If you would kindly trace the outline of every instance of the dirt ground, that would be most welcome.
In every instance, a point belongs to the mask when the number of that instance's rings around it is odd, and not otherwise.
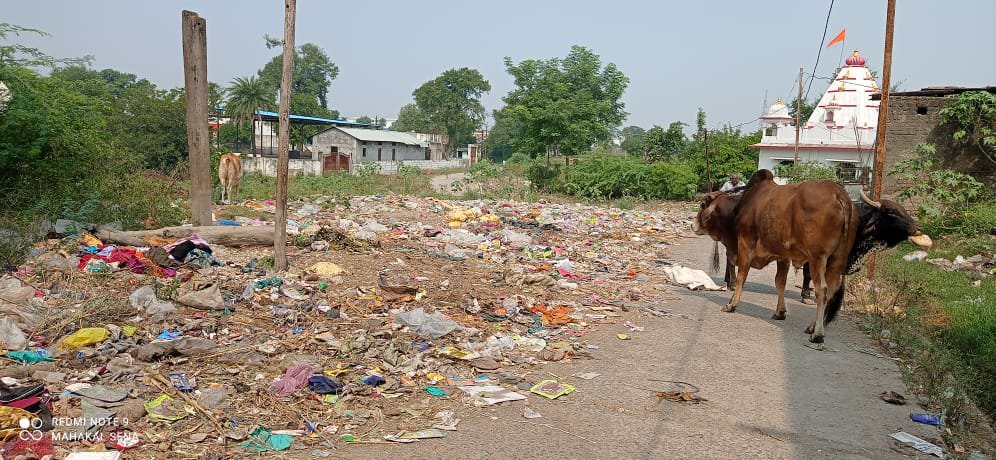
[[[251,428],[262,427],[295,437],[289,449],[262,454],[270,458],[607,458],[892,458],[921,455],[892,441],[888,434],[903,430],[941,445],[936,429],[909,421],[910,406],[892,406],[877,398],[882,391],[905,392],[896,362],[877,354],[878,347],[845,316],[828,329],[827,352],[808,348],[804,330],[815,310],[798,302],[798,288],[790,289],[787,321],[773,321],[773,268],[751,272],[742,304],[735,315],[720,312],[730,295],[724,291],[693,291],[667,283],[666,269],[673,264],[706,269],[714,242],[689,232],[694,205],[672,203],[636,212],[573,204],[494,202],[446,202],[422,197],[355,197],[348,206],[317,200],[292,204],[291,219],[299,230],[288,273],[258,272],[271,247],[214,248],[222,266],[182,266],[174,278],[159,278],[122,269],[91,274],[85,271],[52,272],[82,250],[77,240],[49,241],[17,275],[32,283],[31,303],[46,318],[34,347],[46,347],[58,361],[20,366],[0,361],[0,374],[27,382],[61,373],[47,388],[62,397],[54,405],[55,416],[79,417],[81,402],[65,388],[90,385],[129,392],[126,405],[139,408],[129,428],[140,435],[144,444],[125,453],[124,458],[238,458],[253,454],[240,445]],[[197,380],[192,398],[221,390],[225,396],[207,408],[219,425],[191,407],[181,420],[166,423],[144,415],[141,405],[165,393],[180,396],[151,377],[180,371]],[[203,311],[183,306],[169,315],[144,315],[128,305],[127,296],[143,285],[155,286],[157,296],[167,300],[198,282],[216,282],[225,296],[226,311]],[[301,384],[288,395],[277,395],[271,385],[293,366],[305,364],[345,385],[342,395],[328,400]],[[395,322],[397,316],[419,308],[442,313],[464,328],[433,340]],[[132,323],[138,332],[77,350],[60,351],[59,340],[81,327],[98,327]],[[485,406],[459,389],[485,377],[529,399]],[[440,411],[450,411],[462,421],[444,437],[403,444],[384,440],[393,433],[415,433],[435,426]],[[169,343],[156,335],[168,330],[208,346],[181,356],[149,357],[142,351]],[[529,387],[547,378],[576,386],[575,392],[551,400],[529,392]],[[672,401],[659,396],[676,389],[674,380],[705,402]],[[312,276],[306,272],[316,261],[336,263],[343,273]],[[265,225],[273,203],[242,203],[258,211]],[[98,448],[94,445],[56,443],[60,453]],[[483,355],[475,360],[454,359],[449,347]],[[444,389],[445,398],[428,394],[429,384]],[[262,286],[276,275],[283,280],[281,286]],[[373,375],[387,379],[383,384],[364,383]],[[223,447],[215,441],[221,431],[230,439]],[[542,417],[524,418],[527,405]],[[528,345],[541,338],[541,351]]]
[[[936,429],[909,420],[910,406],[894,406],[881,401],[877,394],[889,390],[905,393],[896,362],[857,351],[879,349],[846,315],[828,329],[827,350],[822,352],[805,347],[807,336],[803,331],[815,314],[813,307],[798,302],[798,289],[792,289],[787,299],[789,312],[786,321],[771,320],[775,301],[772,267],[750,273],[742,304],[734,315],[720,312],[730,293],[673,290],[674,297],[652,307],[671,313],[666,317],[629,312],[625,318],[646,331],[631,332],[621,324],[601,326],[587,338],[601,348],[592,352],[592,358],[547,364],[533,372],[560,376],[578,387],[576,392],[555,401],[531,397],[529,403],[543,418],[527,420],[523,416],[523,402],[512,402],[484,409],[460,408],[455,411],[464,420],[448,438],[405,445],[352,445],[337,453],[350,458],[382,458],[399,455],[408,458],[700,458],[929,458],[909,448],[898,446],[888,435],[901,430],[940,444]],[[707,237],[686,238],[673,245],[670,256],[677,263],[704,267],[713,243]],[[696,404],[661,401],[650,391],[668,386],[654,380],[676,380],[694,384],[708,401]],[[590,372],[602,374],[589,380],[569,376]],[[801,274],[790,273],[789,287],[801,281]],[[633,335],[626,342],[615,336],[622,331]]]

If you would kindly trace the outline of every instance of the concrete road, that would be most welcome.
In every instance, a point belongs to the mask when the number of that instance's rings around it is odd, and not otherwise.
[[[895,458],[926,457],[908,448],[897,447],[888,434],[902,430],[939,443],[935,429],[909,421],[913,406],[892,406],[877,398],[882,391],[894,390],[907,395],[896,362],[856,351],[857,348],[877,347],[846,314],[827,329],[827,352],[805,348],[808,336],[802,331],[814,317],[814,308],[798,302],[800,273],[790,273],[787,321],[770,320],[775,304],[773,263],[766,271],[751,271],[743,301],[736,314],[719,311],[729,298],[729,292],[693,292],[674,287],[675,299],[654,307],[672,312],[672,316],[663,318],[632,312],[624,318],[646,330],[632,333],[632,340],[619,340],[615,334],[628,331],[622,324],[604,325],[584,338],[600,346],[593,358],[548,364],[530,375],[535,379],[550,371],[577,386],[577,392],[553,401],[530,394],[529,403],[543,418],[528,420],[523,417],[524,402],[513,402],[477,409],[456,403],[452,407],[464,421],[447,438],[402,445],[348,445],[334,453],[351,458],[535,458],[558,459],[589,458],[789,458],[802,459]],[[712,242],[705,237],[682,240],[671,249],[671,261],[694,267],[705,267]],[[697,405],[658,400],[649,389],[668,389],[668,385],[654,380],[679,380],[697,385],[708,401]],[[602,375],[588,381],[569,375],[594,371]]]

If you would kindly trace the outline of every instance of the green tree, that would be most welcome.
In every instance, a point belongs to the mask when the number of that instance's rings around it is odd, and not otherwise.
[[[328,56],[323,49],[312,43],[307,43],[297,48],[294,63],[294,68],[292,78],[292,94],[306,94],[315,99],[317,104],[323,108],[328,109],[328,102],[327,95],[332,81],[337,77],[339,70],[337,66]],[[268,101],[275,101],[280,85],[282,70],[282,52],[269,61],[258,71],[258,75],[264,87],[268,89]]]
[[[235,123],[240,124],[245,121],[252,119],[257,110],[273,108],[273,101],[268,89],[262,81],[254,76],[236,77],[230,84],[226,91],[227,99],[225,110],[226,114],[230,116]]]
[[[819,102],[819,97],[809,100],[805,100],[801,101],[801,112],[800,125],[804,126]],[[790,116],[795,120],[797,105],[795,100],[787,101],[788,111]]]
[[[517,128],[511,141],[516,150],[534,155],[546,151],[571,155],[588,151],[594,143],[610,140],[613,131],[625,118],[624,104],[620,100],[629,80],[612,62],[603,66],[599,57],[590,50],[580,46],[573,46],[567,57],[544,60],[526,60],[514,65],[510,57],[505,58],[506,71],[513,76],[516,87],[503,98],[506,105],[501,111],[501,117],[510,121]]]
[[[438,77],[422,85],[413,92],[416,107],[426,123],[429,132],[448,135],[448,150],[453,151],[453,146],[475,142],[473,132],[484,122],[485,110],[479,98],[491,89],[491,85],[477,70],[468,68],[446,70]]]
[[[425,133],[429,131],[429,123],[422,111],[414,104],[407,104],[400,109],[398,118],[393,124],[391,130],[402,132],[420,132]]]
[[[684,134],[683,129],[684,124],[676,121],[670,124],[666,131],[659,126],[655,126],[647,131],[644,141],[644,145],[646,160],[653,162],[666,160],[684,155],[688,144],[688,141]]]
[[[960,94],[949,96],[947,104],[940,111],[941,118],[940,123],[953,128],[952,139],[956,144],[966,145],[974,147],[987,159],[991,162],[996,163],[996,95],[988,91],[969,91]]]
[[[88,55],[80,58],[55,58],[43,52],[39,49],[16,43],[6,43],[11,36],[19,36],[23,34],[33,34],[44,37],[51,35],[41,30],[29,28],[3,22],[0,22],[0,67],[6,66],[39,67],[57,68],[61,66],[86,64],[93,61],[93,57]]]
[[[368,116],[364,115],[365,116],[358,117],[355,122],[367,124],[372,124],[373,120]]]
[[[620,134],[623,139],[620,147],[630,155],[641,156],[645,153],[643,142],[646,132],[644,129],[638,126],[630,126],[623,128]]]
[[[144,160],[144,166],[168,172],[185,159],[187,148],[183,91],[179,89],[164,91],[145,79],[138,79],[136,75],[112,69],[93,70],[77,65],[52,70],[50,78],[66,83],[82,94],[102,100],[113,109],[107,117],[106,130],[112,134],[123,154]]]

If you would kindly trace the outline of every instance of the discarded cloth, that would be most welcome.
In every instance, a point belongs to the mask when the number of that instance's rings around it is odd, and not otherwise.
[[[668,267],[664,267],[663,270],[673,284],[685,286],[692,290],[725,290],[725,287],[717,286],[705,271],[677,265],[673,265]]]
[[[308,379],[308,389],[319,394],[340,394],[343,390],[343,385],[329,377],[321,375],[314,375]]]
[[[313,373],[313,367],[307,364],[296,364],[286,370],[284,377],[276,381],[271,385],[270,390],[274,393],[280,396],[286,396],[291,394],[294,390],[303,386],[308,382]]]

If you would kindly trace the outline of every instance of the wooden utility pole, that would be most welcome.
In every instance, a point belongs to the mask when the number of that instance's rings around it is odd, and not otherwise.
[[[704,155],[706,163],[707,175],[707,185],[708,193],[713,192],[713,184],[711,170],[711,164],[709,151],[708,144],[708,129],[704,127],[703,132],[703,141]]]
[[[283,49],[282,75],[281,79],[279,105],[278,149],[277,174],[277,188],[274,245],[274,270],[283,271],[288,268],[286,249],[287,198],[288,188],[289,146],[289,108],[291,96],[291,85],[295,54],[295,38],[296,0],[285,0],[285,15]]]
[[[195,13],[190,11],[182,11],[182,46],[185,83],[186,125],[188,144],[188,159],[190,174],[190,202],[192,223],[197,226],[212,225],[212,191],[210,145],[208,121],[208,95],[206,37],[206,21]]]
[[[887,11],[885,40],[881,89],[881,99],[879,104],[878,121],[876,131],[876,142],[872,199],[878,201],[880,200],[883,187],[883,172],[886,153],[886,146],[889,100],[891,80],[891,70],[896,0],[888,0]],[[876,262],[875,253],[869,260],[869,277],[874,277]]]
[[[802,88],[803,84],[803,68],[800,68],[799,74],[798,91],[795,126],[795,141],[793,165],[797,165],[799,157],[800,129],[801,129],[801,106],[803,94]]]

